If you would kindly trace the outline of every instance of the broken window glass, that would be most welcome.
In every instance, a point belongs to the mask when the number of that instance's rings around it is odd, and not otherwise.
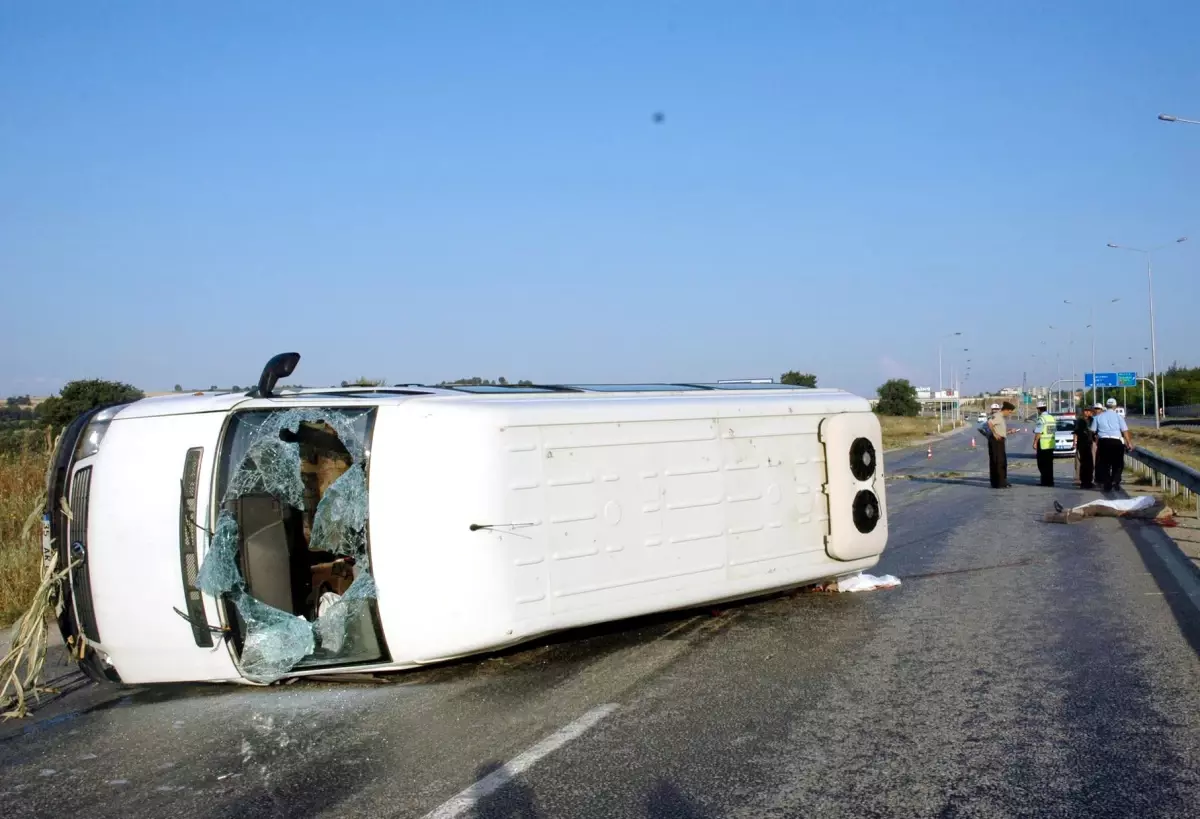
[[[295,668],[375,660],[381,655],[370,603],[376,597],[366,542],[367,508],[366,464],[373,409],[300,408],[283,411],[252,411],[235,414],[226,442],[220,484],[221,510],[197,579],[197,587],[213,596],[225,595],[235,608],[244,631],[241,664],[243,675],[260,682],[272,682]]]
[[[367,616],[368,600],[376,597],[375,582],[369,573],[363,572],[354,581],[345,594],[338,598],[332,597],[327,600],[328,606],[317,619],[315,629],[321,650],[335,656],[356,654],[364,648],[359,642],[361,633],[357,625],[370,622]]]
[[[314,626],[304,617],[291,614],[261,602],[241,591],[235,597],[235,604],[246,628],[241,657],[242,672],[247,678],[261,682],[274,681],[288,672],[305,657],[313,653],[315,647]]]
[[[238,538],[238,524],[231,515],[223,511],[219,516],[216,527],[211,538],[208,551],[198,573],[196,585],[201,591],[219,598],[222,593],[233,591],[240,584],[242,579],[237,564]]]
[[[320,544],[322,549],[339,555],[360,558],[363,569],[369,568],[364,541],[367,511],[367,492],[365,472],[361,464],[355,464],[332,483],[317,506],[311,531],[313,542]]]

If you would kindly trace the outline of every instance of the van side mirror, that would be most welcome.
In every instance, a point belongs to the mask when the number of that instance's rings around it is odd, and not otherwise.
[[[269,398],[274,396],[274,389],[279,380],[287,377],[293,373],[301,357],[299,353],[290,352],[275,355],[265,365],[260,376],[256,390],[257,397]]]

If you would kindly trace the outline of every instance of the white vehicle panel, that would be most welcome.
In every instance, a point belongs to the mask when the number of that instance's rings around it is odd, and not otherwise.
[[[376,408],[367,465],[368,544],[379,622],[388,656],[354,671],[403,668],[493,649],[557,630],[784,589],[869,568],[877,564],[887,536],[879,425],[866,400],[834,390],[463,395],[456,393],[362,397],[296,394],[254,399],[239,395],[172,397],[149,407],[138,401],[112,421],[98,454],[74,467],[92,466],[88,567],[101,656],[107,656],[126,683],[242,679],[229,646],[199,647],[191,624],[173,610],[187,610],[180,555],[181,476],[188,449],[202,447],[196,519],[208,526],[214,521],[214,471],[231,411],[351,405]],[[879,524],[867,535],[856,531],[850,504],[865,489],[878,497]],[[857,438],[868,438],[877,454],[872,474],[860,480],[851,473],[849,449]],[[215,598],[202,596],[208,625],[220,626],[226,614]],[[337,667],[294,668],[292,674],[329,673]],[[197,556],[203,561],[209,537],[197,537]]]
[[[874,566],[887,538],[884,525],[845,563],[825,554],[828,517],[824,487],[824,453],[816,432],[822,416],[804,412],[815,397],[795,394],[747,403],[735,396],[604,398],[492,400],[424,399],[381,409],[375,427],[370,485],[372,559],[379,588],[379,606],[393,660],[398,665],[433,661],[563,628],[741,596]],[[867,431],[879,449],[879,427],[874,416],[860,409],[843,434]],[[403,459],[383,458],[389,452],[404,452]]]
[[[136,683],[204,679],[236,679],[240,676],[227,650],[196,646],[190,624],[172,610],[186,610],[179,549],[181,479],[186,453],[190,447],[204,447],[200,478],[202,504],[198,518],[202,521],[212,474],[216,444],[226,416],[225,412],[125,419],[122,415],[111,423],[99,453],[92,459],[88,560],[92,598],[100,633],[100,649],[110,657],[125,682]],[[215,601],[205,601],[210,623],[219,625]]]

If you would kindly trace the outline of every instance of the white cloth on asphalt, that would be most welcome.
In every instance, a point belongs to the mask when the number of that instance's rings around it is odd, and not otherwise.
[[[1155,506],[1157,499],[1152,496],[1144,495],[1135,498],[1111,500],[1107,499],[1099,499],[1072,508],[1072,511],[1081,511],[1090,507],[1103,507],[1112,509],[1122,513],[1147,510]]]
[[[875,576],[861,572],[841,578],[837,580],[837,592],[850,592],[871,591],[876,589],[897,587],[901,584],[899,579],[891,575]]]
[[[1152,520],[1163,525],[1173,525],[1175,511],[1156,497],[1148,495],[1143,495],[1126,499],[1100,499],[1067,509],[1056,502],[1054,511],[1045,513],[1043,521],[1055,523],[1076,523],[1091,517],[1114,517]]]

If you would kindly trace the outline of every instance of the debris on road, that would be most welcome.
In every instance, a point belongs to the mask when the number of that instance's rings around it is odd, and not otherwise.
[[[1145,495],[1134,498],[1113,500],[1101,499],[1067,509],[1055,500],[1055,511],[1045,513],[1044,522],[1071,524],[1091,517],[1116,517],[1154,521],[1163,525],[1174,525],[1174,510],[1156,498]]]
[[[898,578],[892,575],[875,576],[862,572],[841,577],[813,587],[813,591],[828,592],[856,592],[897,587],[902,583]]]

